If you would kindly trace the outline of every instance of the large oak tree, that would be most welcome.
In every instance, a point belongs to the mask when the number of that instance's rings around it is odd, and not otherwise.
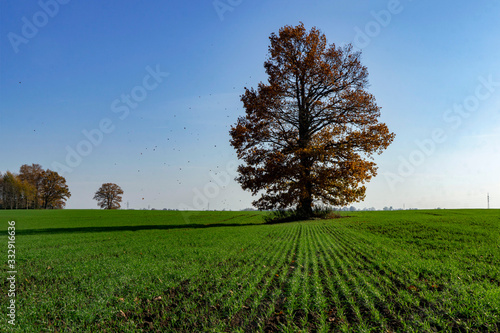
[[[245,190],[250,190],[253,195],[261,194],[260,198],[252,203],[259,209],[283,209],[295,206],[302,215],[311,216],[315,202],[339,207],[363,199],[365,195],[365,183],[376,175],[376,165],[373,161],[373,155],[386,149],[396,136],[389,131],[386,125],[378,121],[380,110],[373,95],[368,92],[368,70],[360,62],[361,53],[354,51],[351,45],[340,47],[327,43],[326,36],[316,28],[307,31],[302,23],[297,26],[286,26],[280,29],[278,35],[271,33],[268,60],[263,64],[269,79],[267,84],[261,82],[256,89],[246,89],[241,98],[246,112],[230,130],[231,142],[243,164],[239,166],[237,180]]]

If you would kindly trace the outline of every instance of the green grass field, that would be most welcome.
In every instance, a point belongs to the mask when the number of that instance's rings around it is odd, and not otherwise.
[[[350,216],[331,220],[264,225],[261,212],[197,212],[184,216],[181,212],[161,211],[124,211],[62,210],[57,211],[0,211],[1,242],[4,254],[4,277],[9,269],[7,265],[7,221],[16,220],[16,331],[23,332],[129,332],[140,331],[177,332],[252,332],[256,331],[309,332],[500,332],[500,210],[447,210],[344,213]],[[7,321],[8,281],[3,279],[0,331],[13,331]]]

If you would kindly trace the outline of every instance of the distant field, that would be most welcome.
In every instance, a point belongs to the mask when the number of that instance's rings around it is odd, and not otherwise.
[[[7,221],[16,220],[17,296],[16,329],[20,332],[62,331],[75,332],[157,331],[162,332],[251,332],[255,331],[312,332],[433,332],[500,332],[500,210],[440,210],[343,213],[350,216],[333,220],[264,225],[260,212],[197,212],[187,214],[169,211],[126,211],[62,210],[58,211],[0,211],[1,246],[4,257],[4,272],[7,272]],[[8,282],[4,279],[2,297],[0,331],[7,331],[10,326],[7,322]]]

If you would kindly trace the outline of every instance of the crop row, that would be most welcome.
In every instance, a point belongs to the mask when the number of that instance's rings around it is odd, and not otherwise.
[[[437,263],[419,261],[417,253],[408,253],[402,249],[392,249],[373,239],[368,239],[341,225],[317,223],[284,226],[264,226],[268,232],[264,238],[250,244],[227,259],[203,270],[195,279],[186,280],[165,292],[163,301],[141,300],[139,306],[125,314],[123,320],[133,320],[142,328],[166,328],[178,331],[191,331],[195,329],[237,331],[367,331],[446,331],[467,330],[498,331],[499,304],[490,295],[488,307],[471,295],[480,296],[481,291],[478,286],[455,281],[451,275],[443,275],[443,267],[431,266]]]
[[[257,217],[232,213],[196,217],[198,223],[183,224],[175,215],[159,215],[142,225],[131,217],[126,226],[119,226],[118,214],[112,226],[94,227],[83,220],[75,230],[68,227],[53,229],[29,228],[29,232],[18,236],[17,314],[20,331],[164,331],[187,332],[199,331],[228,332],[432,332],[498,332],[500,328],[500,244],[493,234],[499,229],[497,216],[470,215],[461,219],[457,216],[403,214],[404,220],[395,214],[363,216],[327,221],[314,221],[265,226],[254,221]]]

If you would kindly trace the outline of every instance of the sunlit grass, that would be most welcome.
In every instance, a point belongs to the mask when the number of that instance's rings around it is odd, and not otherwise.
[[[261,212],[202,212],[190,213],[154,211],[68,211],[0,211],[5,232],[8,220],[16,220],[17,297],[16,328],[18,332],[61,331],[231,331],[238,332],[255,331],[412,332],[444,331],[499,332],[500,326],[500,210],[461,210],[366,212],[349,213],[348,218],[267,225],[263,221]],[[1,307],[0,331],[8,329],[6,307]],[[6,236],[1,236],[2,244],[7,244]]]

